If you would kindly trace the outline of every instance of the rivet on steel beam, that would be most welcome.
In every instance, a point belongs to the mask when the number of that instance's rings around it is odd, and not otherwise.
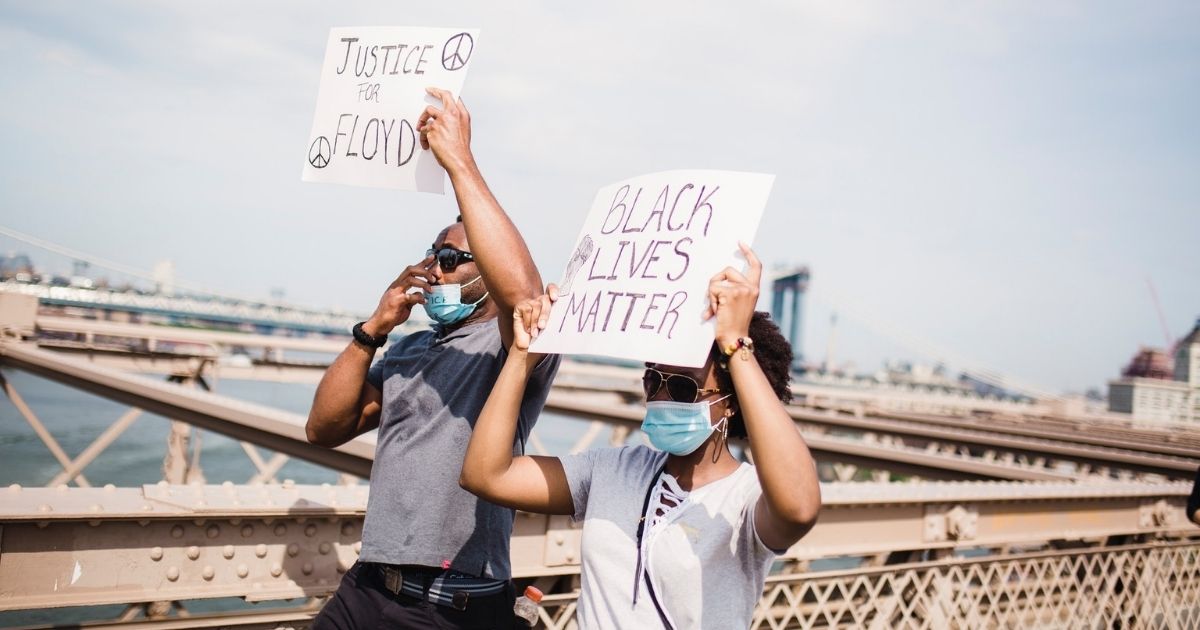
[[[202,575],[203,579],[208,580],[212,580],[215,575],[215,571],[212,566],[205,566],[202,571]]]
[[[206,519],[194,519],[193,522],[197,527],[204,527],[206,523]]]
[[[65,492],[69,489],[68,488],[67,484],[58,484],[55,488],[55,490],[61,493],[61,492]]]
[[[214,524],[208,527],[206,531],[206,536],[211,539],[218,537],[220,533],[220,529],[219,526]]]
[[[341,532],[342,536],[349,536],[353,535],[355,527],[353,522],[345,522],[341,528]]]
[[[16,493],[21,491],[22,487],[18,484],[10,484],[12,485],[8,486],[8,491],[11,492]]]
[[[179,579],[180,575],[180,571],[178,567],[172,566],[167,569],[166,573],[166,577],[171,581],[175,581]]]
[[[280,523],[275,526],[274,530],[275,536],[284,536],[287,532],[287,528],[286,524]]]
[[[153,510],[153,506],[147,503],[143,503],[140,508],[143,511],[151,511]]]
[[[287,546],[287,553],[290,557],[294,557],[298,555],[299,551],[299,545],[296,543],[292,543]]]
[[[110,493],[115,492],[116,488],[117,487],[113,484],[109,483],[109,484],[104,484],[103,489],[106,493]]]
[[[162,547],[156,546],[151,549],[150,554],[151,559],[155,561],[159,561],[163,558],[164,552]]]
[[[302,571],[304,575],[309,575],[313,573],[314,568],[311,562],[305,562],[302,566]]]
[[[235,554],[235,549],[233,545],[224,545],[222,552],[223,557],[227,559],[232,559]]]
[[[142,527],[146,527],[152,522],[148,519],[140,519],[136,522]]]
[[[170,484],[165,480],[160,480],[156,485],[160,487],[166,487]]]
[[[308,524],[305,528],[304,532],[307,537],[313,537],[317,532],[318,527],[314,524]]]
[[[273,563],[270,569],[270,572],[273,577],[279,577],[282,573],[282,566],[277,562]]]
[[[242,527],[241,532],[242,537],[247,538],[251,537],[254,533],[254,529],[252,525],[248,524]]]
[[[285,479],[282,485],[283,489],[293,489],[295,485],[295,481],[292,479]]]
[[[88,508],[92,512],[102,512],[103,510],[103,506],[99,504],[93,504]]]
[[[325,555],[329,553],[333,549],[329,542],[321,542],[318,548],[320,554]]]
[[[562,534],[555,534],[554,541],[556,545],[562,546],[566,542]]]
[[[255,555],[259,558],[264,558],[267,554],[267,546],[264,544],[258,544],[255,548]]]
[[[239,518],[234,518],[229,521],[231,525],[236,527],[237,526],[241,524],[242,520]]]
[[[37,511],[45,513],[52,512],[53,508],[48,504],[40,504]]]
[[[575,554],[571,551],[567,551],[564,556],[567,561],[574,561],[575,557]]]
[[[49,521],[45,521],[43,520],[41,521],[37,521],[36,526],[40,529],[44,529],[48,527],[49,525]]]
[[[238,565],[236,569],[236,573],[239,578],[247,578],[249,571],[247,565],[243,563]]]
[[[172,529],[170,533],[171,537],[177,539],[182,538],[184,534],[184,530],[183,526],[179,525],[175,525]]]
[[[199,547],[194,545],[187,548],[186,553],[187,557],[192,560],[197,560],[200,554]]]
[[[87,524],[91,527],[99,527],[102,521],[98,520],[89,520]]]
[[[224,489],[229,490],[233,489],[234,485],[232,481],[226,480],[221,484]]]

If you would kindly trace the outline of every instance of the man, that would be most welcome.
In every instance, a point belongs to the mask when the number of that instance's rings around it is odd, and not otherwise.
[[[463,104],[442,90],[429,89],[443,107],[428,107],[417,122],[423,149],[430,149],[448,173],[461,211],[460,220],[441,231],[423,260],[406,268],[386,290],[371,318],[355,327],[355,338],[327,370],[317,389],[307,425],[309,442],[333,448],[367,431],[379,428],[360,557],[314,623],[314,628],[511,628],[513,617],[509,543],[513,512],[478,499],[458,486],[458,478],[470,432],[503,363],[511,338],[514,306],[541,293],[541,279],[522,237],[486,186],[470,152],[470,118]],[[519,454],[545,401],[558,361],[546,361],[536,372],[537,384],[522,401],[522,426],[512,448]],[[397,341],[373,367],[374,352],[420,303],[436,326]]]

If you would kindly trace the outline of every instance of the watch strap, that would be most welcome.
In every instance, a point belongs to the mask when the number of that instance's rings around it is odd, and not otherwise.
[[[364,321],[355,324],[352,328],[352,334],[356,342],[366,347],[373,349],[378,349],[387,343],[387,335],[372,336],[363,329]]]

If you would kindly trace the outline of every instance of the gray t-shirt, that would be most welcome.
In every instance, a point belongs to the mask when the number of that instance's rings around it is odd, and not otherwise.
[[[646,527],[644,562],[660,603],[674,628],[732,629],[748,627],[775,554],[763,544],[754,527],[754,509],[761,492],[757,474],[750,464],[743,464],[727,477],[695,489],[654,528]],[[573,499],[576,521],[582,521],[581,589],[576,617],[580,628],[659,628],[663,627],[643,580],[634,605],[633,596],[637,557],[636,533],[646,492],[666,460],[666,454],[643,446],[591,450],[561,459]]]
[[[406,336],[394,345],[369,369],[367,381],[382,391],[382,408],[360,557],[363,561],[441,567],[446,561],[453,570],[483,577],[510,579],[511,571],[509,544],[514,511],[484,501],[459,487],[458,480],[471,431],[506,357],[496,319],[472,324],[441,334],[437,331],[423,331]],[[524,444],[544,404],[560,358],[548,355],[535,371],[525,392],[513,448],[514,455],[523,453]]]

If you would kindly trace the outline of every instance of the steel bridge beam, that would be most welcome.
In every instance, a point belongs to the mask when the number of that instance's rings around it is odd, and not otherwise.
[[[328,595],[357,558],[368,489],[362,486],[190,486],[158,484],[135,488],[7,488],[0,493],[0,610],[228,597],[259,601]],[[1170,537],[1196,533],[1183,514],[1190,484],[1099,483],[1083,484],[969,483],[825,484],[822,489],[824,507],[818,526],[783,557],[800,561],[833,556],[872,556],[896,551],[989,547],[1060,540],[1099,541],[1113,536]],[[566,517],[519,513],[514,524],[511,551],[515,578],[578,574],[581,530]]]
[[[829,428],[896,436],[905,440],[921,443],[938,442],[966,445],[977,450],[996,450],[1024,456],[1029,459],[1041,458],[1085,464],[1094,468],[1107,468],[1159,475],[1175,479],[1191,479],[1200,465],[1200,459],[1150,454],[1133,450],[1094,446],[1049,439],[1016,436],[973,428],[934,426],[917,422],[869,417],[860,418],[838,413],[824,413],[794,408],[789,411],[793,418],[804,423]]]
[[[25,371],[169,418],[196,426],[364,478],[369,477],[374,451],[374,437],[368,434],[333,450],[307,442],[304,417],[262,405],[258,405],[125,373],[29,346],[24,343],[0,340],[0,364]]]

